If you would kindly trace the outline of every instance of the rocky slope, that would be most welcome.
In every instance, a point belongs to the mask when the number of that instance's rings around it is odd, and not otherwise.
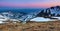
[[[46,9],[40,10],[42,11],[38,14],[36,15],[42,17],[48,16],[46,17],[53,16],[58,16],[56,17],[60,16],[60,6],[53,6],[55,7],[51,7]]]

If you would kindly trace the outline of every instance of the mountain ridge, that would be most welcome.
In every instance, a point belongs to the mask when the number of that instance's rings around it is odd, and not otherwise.
[[[21,10],[20,11],[16,9],[15,11],[14,10],[7,10],[7,12],[3,10],[3,12],[0,11],[0,15],[6,16],[5,17],[9,17],[10,19],[17,19],[22,21],[25,22],[31,20],[32,18],[35,18],[35,17],[51,17],[54,16],[57,17],[57,16],[60,16],[60,6],[51,7],[46,9],[24,9],[25,11],[26,12],[26,10],[31,10],[32,11],[33,10],[33,12],[30,13],[30,11],[29,11],[29,13],[26,14],[26,13],[23,12],[20,12]],[[28,12],[28,11],[27,12]]]

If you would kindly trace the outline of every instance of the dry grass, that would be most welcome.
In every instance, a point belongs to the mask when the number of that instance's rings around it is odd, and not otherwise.
[[[19,23],[12,23],[0,24],[0,31],[60,31],[60,21],[56,21],[52,22],[38,22],[40,23],[34,22],[29,22],[25,24]]]

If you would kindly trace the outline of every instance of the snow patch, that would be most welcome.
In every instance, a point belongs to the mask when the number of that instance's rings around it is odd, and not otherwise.
[[[36,17],[36,18],[30,20],[30,21],[41,22],[53,21],[57,20],[56,19],[52,19],[40,17]]]

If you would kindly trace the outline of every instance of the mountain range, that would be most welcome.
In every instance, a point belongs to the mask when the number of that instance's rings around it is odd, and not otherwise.
[[[55,6],[53,7],[52,7],[44,9],[20,9],[22,10],[18,9],[12,9],[14,10],[10,9],[12,10],[8,9],[1,9],[0,7],[0,15],[4,17],[5,18],[13,19],[17,19],[23,21],[28,21],[33,18],[38,17],[55,17],[60,16],[60,6]],[[28,12],[30,13],[25,13]],[[31,12],[32,11],[34,12]]]

